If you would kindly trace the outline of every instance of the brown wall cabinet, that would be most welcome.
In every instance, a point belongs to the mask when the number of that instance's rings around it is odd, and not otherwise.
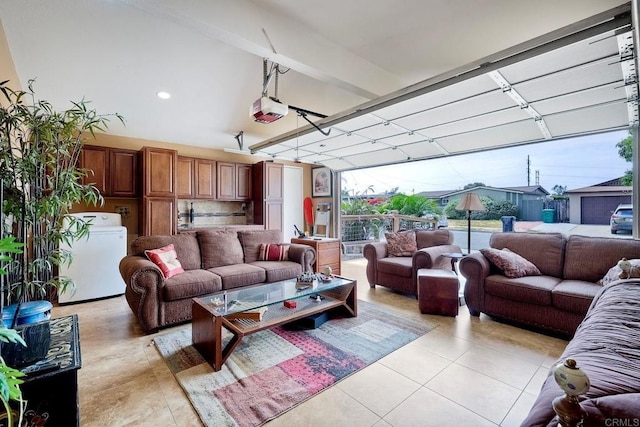
[[[195,159],[195,198],[208,199],[216,199],[216,161],[201,159]]]
[[[193,158],[178,156],[177,163],[177,175],[176,179],[177,195],[178,199],[190,199],[195,197],[195,159]]]
[[[254,164],[252,172],[254,209],[254,219],[255,223],[264,225],[266,229],[282,230],[283,226],[283,176],[284,170],[282,164],[267,161]]]
[[[217,167],[217,196],[218,200],[235,200],[246,201],[251,199],[251,182],[252,166],[248,164],[233,163],[225,162],[218,162]]]
[[[93,183],[104,197],[136,197],[138,193],[138,179],[137,175],[138,155],[136,151],[97,146],[84,146],[81,153],[80,163],[80,167],[92,170],[94,174],[90,174],[82,179],[83,184]]]
[[[177,166],[177,152],[173,150],[145,147],[142,150],[142,164],[143,186],[144,191],[142,199],[141,220],[141,235],[162,235],[177,234],[177,188],[176,184]]]

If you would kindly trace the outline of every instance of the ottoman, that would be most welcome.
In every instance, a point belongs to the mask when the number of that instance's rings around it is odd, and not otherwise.
[[[419,269],[417,275],[418,296],[419,308],[421,313],[445,315],[450,316],[457,316],[459,304],[458,296],[459,288],[459,282],[458,277],[455,272],[447,270],[433,269]]]

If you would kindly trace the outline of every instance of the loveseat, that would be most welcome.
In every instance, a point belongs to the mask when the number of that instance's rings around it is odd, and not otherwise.
[[[628,279],[613,282],[601,288],[592,303],[585,317],[557,363],[569,358],[574,359],[590,379],[591,387],[582,400],[581,404],[586,414],[582,425],[586,427],[607,426],[629,426],[640,425],[640,279]],[[553,399],[563,394],[550,372],[542,386],[537,398],[527,417],[522,423],[522,427],[558,426],[558,420],[552,407]]]
[[[466,280],[464,295],[470,314],[476,316],[482,313],[502,319],[568,336],[572,336],[584,317],[594,297],[603,286],[598,283],[623,256],[629,259],[640,258],[640,242],[630,239],[591,237],[572,235],[567,238],[559,233],[494,233],[490,239],[490,248],[507,249],[519,255],[536,266],[541,275],[528,275],[517,278],[508,277],[481,253],[474,253],[460,260],[459,265],[460,271]]]
[[[380,285],[398,291],[417,295],[417,271],[422,268],[427,268],[452,270],[451,259],[443,257],[443,253],[461,253],[460,247],[453,244],[454,236],[449,230],[415,230],[415,249],[402,256],[394,256],[390,251],[390,244],[384,241],[369,243],[364,246],[363,254],[367,261],[366,274],[371,288]]]
[[[190,320],[192,315],[192,298],[223,290],[293,278],[305,271],[311,271],[311,266],[315,260],[315,251],[308,245],[290,244],[286,260],[259,260],[262,243],[276,245],[282,241],[282,232],[273,230],[227,230],[223,229],[181,233],[176,235],[139,237],[131,243],[131,253],[121,260],[119,268],[126,285],[125,296],[129,305],[145,333],[155,332],[159,328]],[[175,254],[184,272],[167,278],[158,266],[145,256],[145,251],[166,247],[171,244],[175,249]]]

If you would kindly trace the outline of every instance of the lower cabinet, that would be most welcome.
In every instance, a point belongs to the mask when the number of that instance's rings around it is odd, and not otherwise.
[[[141,222],[143,225],[142,235],[169,235],[177,233],[177,205],[176,198],[150,197],[144,197],[142,213],[143,219]]]
[[[330,267],[333,274],[340,275],[341,249],[340,240],[335,238],[311,238],[293,238],[290,243],[302,244],[313,247],[316,252],[316,260],[313,266],[314,272],[323,272],[325,267]]]

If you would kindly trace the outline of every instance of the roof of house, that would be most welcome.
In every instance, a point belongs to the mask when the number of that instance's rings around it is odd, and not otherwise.
[[[499,187],[483,186],[464,189],[431,191],[424,191],[416,194],[429,198],[443,198],[466,193],[480,188],[492,190],[515,192],[525,194],[534,194],[539,191],[540,191],[547,195],[551,194],[541,186],[535,186],[509,187]]]
[[[609,192],[631,192],[633,188],[632,186],[628,186],[622,185],[622,178],[620,177],[597,184],[590,186],[574,189],[568,190],[564,193],[586,193]]]

